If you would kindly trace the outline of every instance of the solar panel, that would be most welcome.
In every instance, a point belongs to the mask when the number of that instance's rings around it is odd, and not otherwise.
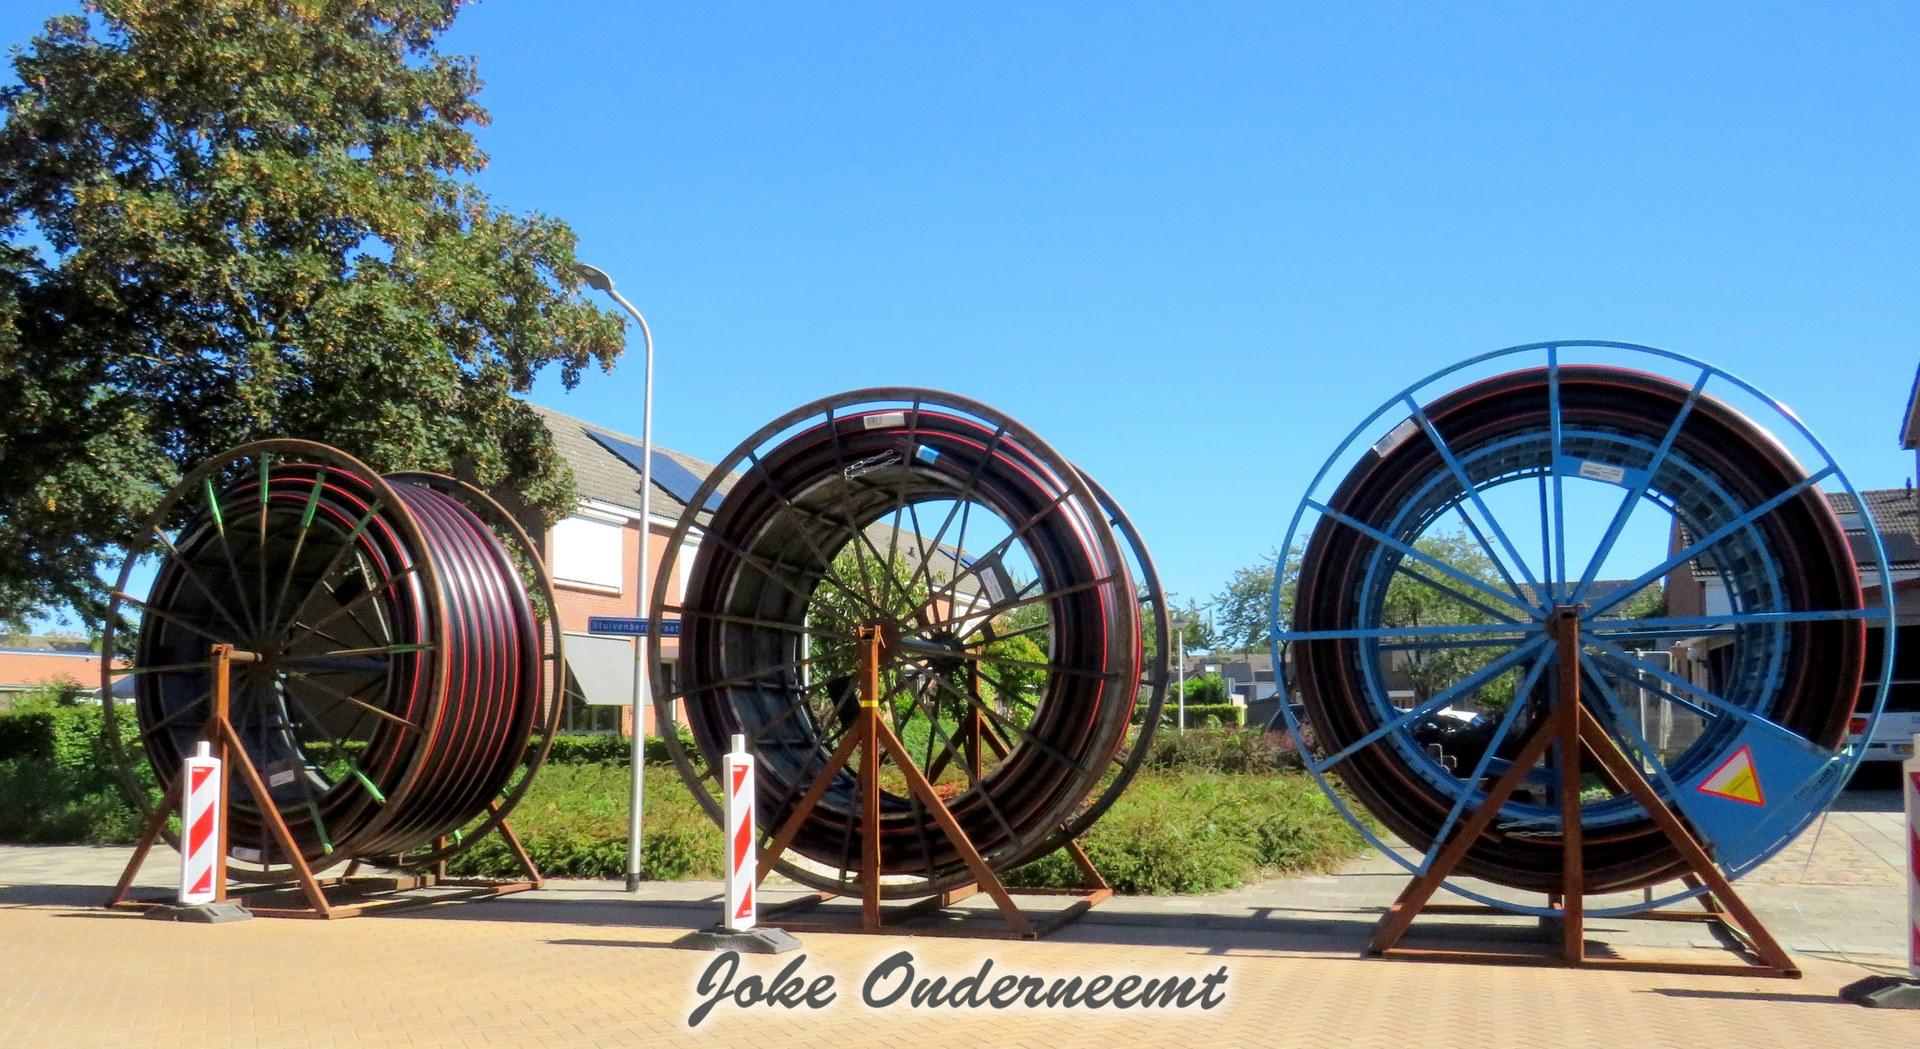
[[[652,463],[651,478],[654,484],[684,504],[691,505],[702,481],[678,462],[654,448],[651,455]],[[641,445],[588,429],[587,434],[612,453],[618,456],[637,472],[644,470]],[[718,509],[722,498],[717,491],[707,497],[702,508],[710,512]]]

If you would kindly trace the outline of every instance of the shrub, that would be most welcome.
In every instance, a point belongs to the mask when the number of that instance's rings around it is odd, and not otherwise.
[[[1245,707],[1227,703],[1210,703],[1188,702],[1185,707],[1186,724],[1190,728],[1212,725],[1240,726],[1244,724],[1246,711]],[[1177,726],[1180,712],[1176,696],[1170,696],[1163,708],[1160,724],[1164,726]],[[1143,711],[1136,711],[1134,720],[1137,724],[1143,717]]]
[[[550,877],[614,878],[625,874],[629,783],[627,768],[619,764],[549,763],[541,772],[510,819],[535,864]],[[722,834],[672,770],[651,766],[645,773],[645,831],[642,855],[642,876],[649,879],[718,878],[722,868]],[[509,877],[518,869],[502,838],[490,834],[450,861],[449,871],[466,876]]]
[[[1247,776],[1216,772],[1143,773],[1104,818],[1081,841],[1089,857],[1118,892],[1137,894],[1201,893],[1222,891],[1274,873],[1331,869],[1358,851],[1362,841],[1310,779],[1297,775]],[[1008,873],[1008,883],[1021,886],[1060,887],[1078,884],[1078,871],[1064,852],[1056,852]]]
[[[1185,769],[1233,773],[1265,773],[1300,766],[1290,738],[1284,733],[1221,727],[1191,728],[1183,733],[1163,729],[1155,734],[1146,758],[1145,767],[1164,770]]]
[[[55,844],[122,844],[131,842],[139,831],[140,817],[128,803],[115,777],[89,772],[76,772],[47,759],[18,758],[0,761],[0,827],[0,841]]]
[[[630,761],[631,738],[614,733],[561,733],[555,735],[548,757],[548,762],[569,764],[594,763],[625,765]],[[644,761],[650,765],[672,765],[672,758],[665,740],[659,737],[648,737],[644,746]],[[681,744],[691,753],[698,754],[691,734],[682,726],[676,726]]]

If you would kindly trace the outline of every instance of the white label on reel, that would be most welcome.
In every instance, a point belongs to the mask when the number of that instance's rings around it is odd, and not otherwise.
[[[1371,447],[1376,456],[1383,457],[1401,445],[1420,429],[1416,418],[1409,417],[1384,436]]]
[[[1621,484],[1626,473],[1623,467],[1589,460],[1583,461],[1577,471],[1580,476],[1612,484]]]
[[[863,429],[870,429],[892,427],[904,424],[905,418],[905,412],[884,412],[863,417]]]

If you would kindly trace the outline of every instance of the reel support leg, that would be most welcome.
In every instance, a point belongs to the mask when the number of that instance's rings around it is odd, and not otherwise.
[[[273,836],[287,856],[303,894],[317,917],[333,917],[332,908],[272,799],[268,789],[240,741],[230,719],[231,665],[258,662],[258,654],[236,650],[231,644],[220,643],[211,645],[212,709],[200,735],[221,762],[221,804],[230,809],[232,774],[237,765],[247,788]],[[127,898],[131,885],[154,842],[161,836],[166,820],[179,801],[180,781],[176,781],[150,816],[129,862],[105,907],[144,906]],[[219,824],[218,860],[215,869],[215,902],[228,902],[227,869],[229,819],[224,812]]]
[[[1083,897],[1068,909],[1037,924],[1018,907],[1010,891],[987,863],[883,715],[880,700],[881,630],[876,626],[859,627],[858,706],[855,721],[801,801],[776,832],[759,859],[759,878],[764,880],[826,792],[838,772],[850,764],[855,750],[861,751],[856,778],[862,809],[861,925],[857,930],[834,924],[807,925],[773,921],[781,915],[812,908],[833,895],[822,891],[763,910],[763,919],[793,931],[864,932],[895,931],[941,932],[945,930],[885,924],[880,882],[880,768],[885,757],[901,772],[912,795],[923,804],[974,875],[975,883],[929,897],[896,910],[894,918],[910,918],[943,908],[983,890],[992,898],[1012,937],[1030,939],[1044,935],[1111,896],[1112,890],[1077,843],[1070,840],[1065,847],[1087,883],[1081,888],[1064,891]],[[962,759],[978,764],[981,744],[1005,756],[1006,744],[975,714],[960,731],[969,738],[954,740],[942,758],[951,755],[956,744],[966,751]]]
[[[1481,804],[1458,826],[1429,866],[1417,874],[1380,920],[1366,953],[1417,959],[1523,964],[1542,962],[1539,954],[1398,947],[1399,942],[1421,911],[1440,913],[1494,913],[1491,908],[1428,905],[1432,898],[1550,746],[1558,745],[1557,767],[1563,824],[1563,879],[1557,902],[1563,919],[1559,961],[1567,966],[1710,975],[1750,975],[1797,978],[1802,972],[1735,891],[1699,840],[1659,797],[1638,765],[1624,754],[1580,701],[1579,608],[1561,605],[1548,620],[1557,648],[1558,683],[1546,716],[1531,731],[1507,771],[1496,781]],[[1701,921],[1722,925],[1755,956],[1751,963],[1715,964],[1587,957],[1584,936],[1584,872],[1579,815],[1583,771],[1589,767],[1616,793],[1629,793],[1645,810],[1685,860],[1690,872],[1681,879],[1690,887],[1706,886],[1701,912],[1656,911],[1633,916],[1639,919]]]
[[[259,656],[223,643],[210,646],[212,687],[211,710],[198,738],[206,740],[221,763],[222,805],[230,809],[232,774],[236,768],[273,838],[285,854],[307,907],[251,907],[257,916],[331,919],[356,916],[370,907],[387,907],[432,901],[395,900],[337,905],[328,901],[324,886],[342,884],[345,878],[320,881],[310,867],[231,722],[231,665],[258,662]],[[144,909],[161,901],[128,899],[132,885],[153,845],[161,838],[167,819],[178,808],[181,780],[174,781],[147,820],[129,862],[104,906],[109,909]],[[436,862],[421,883],[483,888],[488,896],[540,888],[544,880],[507,822],[501,820],[496,826],[527,877],[524,881],[475,883],[447,879],[444,858]],[[219,826],[214,903],[229,902],[227,870],[229,820],[223,811]]]

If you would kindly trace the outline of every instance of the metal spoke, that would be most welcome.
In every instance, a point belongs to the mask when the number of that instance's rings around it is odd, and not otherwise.
[[[991,606],[984,610],[972,611],[954,618],[928,624],[928,630],[936,632],[976,618],[983,624],[998,616],[1025,606],[1111,585],[1119,578],[1116,574],[1109,574],[1095,579]],[[978,630],[977,625],[974,631],[969,631],[969,636]]]
[[[1500,590],[1418,550],[1414,547],[1321,502],[1310,498],[1304,501],[1304,505],[1416,561],[1439,570],[1448,576],[1470,587],[1478,590],[1531,616],[1537,612],[1535,608]]]
[[[1557,346],[1548,346],[1547,351],[1551,439],[1552,443],[1549,467],[1552,476],[1554,519],[1554,554],[1553,575],[1549,581],[1550,593],[1549,602],[1557,601],[1565,585],[1567,575],[1565,560],[1566,553],[1564,486],[1559,464],[1564,444],[1564,425]],[[1550,570],[1543,564],[1543,573]]]
[[[704,619],[723,623],[768,629],[810,637],[820,637],[850,643],[858,641],[853,635],[820,629],[811,625],[714,612],[680,605],[667,604],[662,606],[663,612],[672,613],[683,618]]]
[[[760,667],[748,672],[666,693],[662,698],[669,700],[683,699],[699,693],[746,684],[762,679],[796,670],[825,659],[828,653],[815,656],[809,656],[769,666]]]
[[[1645,586],[1691,560],[1739,529],[1750,526],[1771,511],[1837,472],[1837,468],[1830,465],[1790,486],[1785,490],[1729,522],[1715,529],[1705,537],[1678,553],[1671,556],[1659,566],[1638,577],[1607,598],[1596,603],[1582,614],[1583,624],[1630,598]]]
[[[907,435],[907,452],[902,464],[901,476],[896,487],[893,516],[893,530],[889,538],[887,562],[887,571],[890,584],[898,581],[892,578],[891,568],[898,545],[901,528],[900,512],[907,504],[907,484],[910,473],[909,463],[915,450],[922,403],[917,397],[908,413],[910,420]],[[907,604],[910,597],[902,583],[902,605]]]
[[[122,591],[115,590],[111,593],[114,598],[131,605],[143,613],[180,627],[214,643],[227,643],[234,639],[214,634],[207,629],[188,621],[186,617],[178,613],[158,608]]]
[[[195,585],[210,604],[233,629],[236,637],[247,637],[250,632],[228,610],[225,604],[201,578],[179,549],[167,535],[156,527],[150,532],[167,552],[170,559],[179,566],[184,577]]]
[[[1406,564],[1404,559],[1395,563],[1394,571],[1419,581],[1444,597],[1489,617],[1492,621],[1489,626],[1509,625],[1516,626],[1527,625],[1473,597],[1415,570]]]
[[[324,488],[327,472],[326,467],[321,466],[309,493],[301,518],[300,528],[295,537],[294,543],[275,598],[268,624],[269,636],[279,633],[282,628],[282,615],[286,612],[285,603],[313,521],[316,517],[320,496]]]
[[[1473,691],[1510,669],[1548,643],[1549,638],[1543,634],[1535,637],[1448,688],[1388,720],[1338,752],[1313,766],[1322,772],[1355,753],[1444,706],[1460,695]]]
[[[1633,724],[1624,704],[1616,692],[1605,680],[1606,676],[1586,652],[1581,654],[1581,666],[1586,677],[1596,688],[1607,706],[1610,717],[1602,724],[1619,743],[1619,730],[1625,729],[1631,746],[1627,748],[1630,758],[1637,750],[1642,768],[1650,767],[1659,783],[1666,788],[1668,798],[1678,797],[1678,791],[1664,763],[1659,760],[1657,752]]]
[[[1877,620],[1886,618],[1885,608],[1857,608],[1851,609],[1737,613],[1715,616],[1667,616],[1612,620],[1598,620],[1590,624],[1582,623],[1582,633],[1603,633],[1610,636],[1641,631],[1662,631],[1692,628],[1724,628],[1732,630],[1748,627],[1801,622],[1843,621],[1856,619]]]
[[[204,489],[211,516],[224,557],[229,566],[235,595],[243,595],[245,591],[231,547],[228,541],[224,526],[224,517],[211,476],[203,478]],[[237,599],[239,606],[256,633],[261,627],[244,599]]]
[[[212,696],[211,687],[142,730],[140,734],[142,738],[159,733],[164,728],[201,704],[210,700]]]
[[[1390,637],[1421,638],[1451,638],[1467,635],[1499,632],[1503,624],[1491,624],[1452,624],[1404,627],[1400,626],[1299,631],[1283,631],[1277,636],[1284,642],[1315,640],[1360,640]],[[1513,638],[1517,641],[1524,638]]]
[[[1417,423],[1441,456],[1462,491],[1485,519],[1530,586],[1538,589],[1539,585],[1511,540],[1482,500],[1479,490],[1449,445],[1421,406],[1408,394],[1403,397]],[[1530,609],[1535,607],[1507,570],[1500,555],[1494,550],[1460,504],[1456,504],[1456,510],[1490,561],[1495,564],[1515,594]]]
[[[350,614],[354,608],[388,592],[418,571],[420,564],[416,562],[388,578],[378,586],[367,590],[335,608],[319,619],[303,627],[299,633],[290,634],[284,643],[284,647],[289,647],[301,637],[315,633],[323,626],[345,615]],[[365,631],[369,636],[373,636],[372,631]]]
[[[1600,542],[1584,569],[1577,585],[1568,600],[1569,604],[1578,604],[1587,592],[1638,503],[1646,494],[1711,376],[1711,372],[1703,368],[1649,461],[1644,475],[1629,491],[1616,510]]]
[[[1764,725],[1785,733],[1789,731],[1756,712],[1748,710],[1733,702],[1687,680],[1651,664],[1641,662],[1622,649],[1600,638],[1590,636],[1583,639],[1604,657],[1624,666],[1632,667],[1694,697],[1701,703],[1747,721]]]
[[[884,610],[867,595],[854,590],[833,571],[832,558],[818,545],[809,529],[802,527],[797,532],[821,565],[820,571],[825,579],[834,583],[838,589],[864,603],[874,614],[885,615]],[[804,519],[819,520],[838,527],[838,523],[823,515],[801,509],[756,454],[749,450],[746,457],[751,466],[758,471],[768,489],[786,510]]]
[[[1507,709],[1502,715],[1494,733],[1469,776],[1463,779],[1462,788],[1424,856],[1417,872],[1424,873],[1429,869],[1475,792],[1476,785],[1482,782],[1501,745],[1506,739],[1519,712],[1528,705],[1527,698],[1544,669],[1554,661],[1555,650],[1548,649],[1534,660],[1525,676],[1519,684]]]
[[[292,607],[290,615],[296,617],[319,592],[355,546],[360,537],[376,518],[384,507],[376,500],[342,539],[341,543],[319,574],[310,588]]]
[[[966,480],[950,505],[946,516],[933,536],[933,549],[938,550],[948,529],[958,515],[961,519],[961,532],[954,545],[956,572],[961,567],[960,556],[965,554],[964,537],[967,517],[973,504],[972,494],[978,490],[978,483],[986,467],[996,453],[999,445],[1008,433],[1007,424],[1000,423],[985,445],[980,456],[969,472]],[[936,585],[928,568],[925,576],[930,597],[935,591]]]
[[[373,705],[362,698],[336,689],[306,672],[294,669],[287,669],[283,672],[290,676],[299,678],[307,684],[333,696],[339,701],[345,701],[374,715],[399,725],[417,734],[425,734],[422,727],[404,718]]]
[[[976,566],[990,563],[1010,548],[1016,542],[1074,496],[1070,487],[1064,489],[985,553],[957,572],[944,591],[950,606],[956,602],[953,595],[957,594],[959,580],[969,575],[980,578],[975,570]]]
[[[991,662],[998,665],[1022,667],[1054,673],[1069,674],[1101,680],[1112,680],[1118,677],[1117,673],[1093,671],[1083,668],[1048,662],[1044,663],[1008,657],[994,656],[966,649],[956,649],[933,643],[903,640],[902,647],[920,658],[953,659],[970,662]]]

